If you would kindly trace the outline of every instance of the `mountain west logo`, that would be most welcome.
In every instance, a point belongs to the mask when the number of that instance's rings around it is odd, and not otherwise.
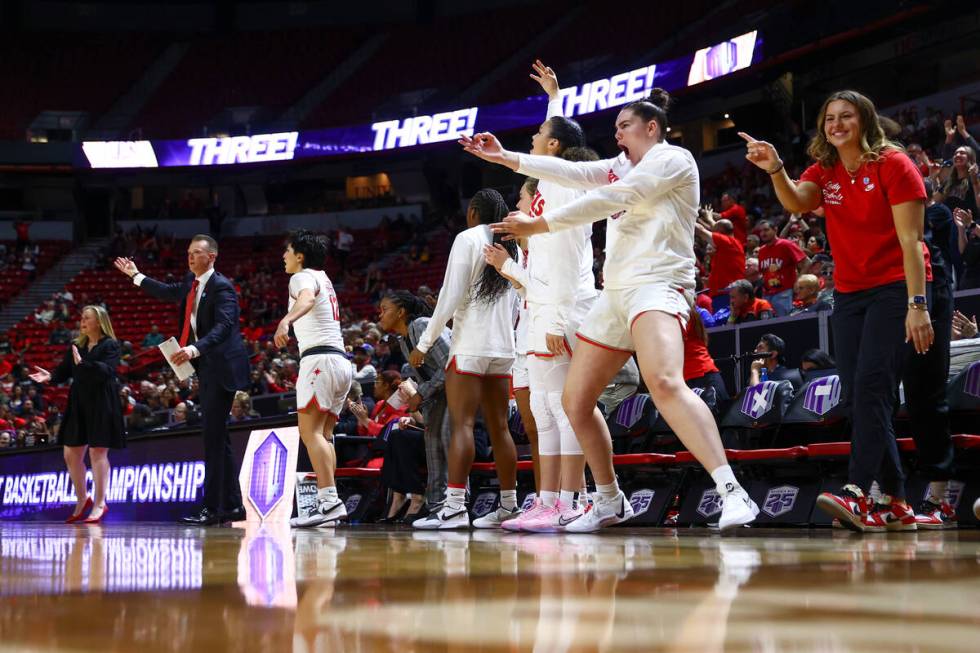
[[[632,429],[642,415],[645,407],[650,398],[645,394],[635,394],[622,402],[616,415],[616,423],[620,426],[627,429]]]
[[[640,489],[635,491],[630,495],[629,500],[634,512],[634,516],[638,516],[648,511],[656,491],[649,489]]]
[[[962,481],[949,480],[945,499],[954,509],[957,509],[962,498],[965,485]],[[929,488],[927,484],[922,498],[925,500],[929,498],[930,494]]]
[[[523,502],[521,506],[521,511],[526,511],[530,509],[533,504],[536,497],[536,493],[530,491],[525,497]]]
[[[743,399],[740,409],[742,413],[751,418],[757,419],[771,410],[778,382],[768,380],[759,384],[749,387]]]
[[[715,488],[708,488],[703,493],[697,509],[698,513],[707,518],[720,512],[722,507],[722,498]]]
[[[478,495],[474,501],[472,507],[473,514],[477,517],[481,517],[487,514],[493,509],[497,499],[496,493],[492,492],[485,492]]]
[[[345,502],[345,507],[348,514],[349,515],[353,514],[357,509],[362,499],[362,494],[351,494]]]
[[[963,391],[967,394],[976,397],[980,397],[980,362],[974,362],[971,365],[965,377]]]
[[[819,415],[824,415],[839,404],[841,392],[841,384],[837,375],[831,375],[813,381],[809,385],[805,393],[803,405],[805,409]]]
[[[787,485],[771,488],[768,492],[763,504],[762,511],[771,517],[776,518],[792,510],[795,504],[799,490],[797,487]]]

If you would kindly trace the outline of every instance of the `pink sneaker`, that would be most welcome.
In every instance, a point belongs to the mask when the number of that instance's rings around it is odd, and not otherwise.
[[[523,530],[540,533],[553,533],[564,532],[566,526],[576,521],[585,514],[585,508],[580,505],[577,509],[559,502],[552,508],[542,510],[533,520],[525,523]]]
[[[522,530],[530,532],[541,533],[553,533],[561,530],[558,526],[558,519],[561,512],[560,502],[553,506],[544,506],[522,524]]]
[[[515,518],[502,523],[501,527],[506,530],[515,532],[525,530],[523,525],[529,519],[533,519],[537,513],[544,508],[540,500],[536,498],[529,509],[519,516]]]

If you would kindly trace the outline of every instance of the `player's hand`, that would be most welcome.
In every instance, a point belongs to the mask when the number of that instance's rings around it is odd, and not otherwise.
[[[36,382],[41,384],[49,382],[51,378],[51,373],[39,366],[34,366],[35,372],[28,375],[30,379]]]
[[[289,339],[289,324],[286,320],[282,320],[278,325],[273,340],[277,348],[284,348],[287,346]]]
[[[114,266],[121,272],[131,278],[135,276],[138,272],[137,266],[135,264],[130,258],[119,257],[114,260]]]
[[[505,263],[510,257],[506,250],[498,243],[492,243],[494,244],[484,246],[483,252],[486,263],[500,271]]]
[[[747,150],[746,159],[763,170],[768,173],[778,167],[782,162],[774,146],[767,142],[757,140],[744,132],[738,132],[738,134],[747,144]]]
[[[502,146],[497,138],[492,133],[486,132],[476,134],[472,137],[462,135],[458,141],[463,146],[463,150],[483,160],[493,163],[503,164],[505,161],[505,156],[508,152]]]
[[[549,232],[548,223],[543,219],[535,219],[519,211],[515,211],[508,214],[503,222],[490,224],[491,232],[505,234],[504,240],[514,240],[515,238],[528,237],[536,234]]]
[[[176,365],[180,365],[189,361],[193,358],[192,351],[189,347],[183,347],[172,355],[170,359],[171,362]]]
[[[566,352],[571,355],[571,351],[567,347],[564,336],[550,333],[546,333],[545,337],[547,350],[555,356],[563,356]]]
[[[934,337],[934,332],[928,311],[917,309],[909,307],[905,322],[906,342],[912,342],[917,353],[922,354],[926,353],[933,343]]]
[[[421,393],[416,393],[410,397],[406,403],[406,407],[408,412],[412,413],[416,412],[421,404],[423,399]]]
[[[73,360],[76,366],[82,361],[81,355],[76,345],[74,343],[71,348]]]
[[[531,79],[537,81],[548,96],[550,101],[558,97],[560,89],[556,75],[552,68],[545,66],[541,59],[536,59],[532,66],[534,72],[530,74]]]
[[[423,365],[425,354],[416,348],[410,353],[409,358],[409,362],[411,366],[417,369]]]

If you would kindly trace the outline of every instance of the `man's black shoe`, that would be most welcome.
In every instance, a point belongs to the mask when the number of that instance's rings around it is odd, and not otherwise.
[[[210,526],[220,524],[222,520],[221,515],[207,507],[203,507],[199,512],[180,518],[178,522],[185,524],[199,526]]]
[[[237,522],[246,520],[247,516],[244,506],[239,506],[239,507],[226,512],[222,516],[222,521],[227,522]]]

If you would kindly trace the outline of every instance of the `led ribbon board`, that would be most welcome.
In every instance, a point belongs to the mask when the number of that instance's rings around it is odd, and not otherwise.
[[[482,107],[464,107],[434,114],[408,117],[346,127],[243,136],[146,141],[86,141],[75,152],[75,166],[85,168],[123,168],[233,165],[318,158],[406,148],[453,140],[481,131],[497,132],[539,124],[546,112],[547,96],[540,95]],[[761,38],[755,30],[671,61],[646,66],[561,90],[564,115],[574,117],[620,106],[645,97],[654,86],[675,90],[727,75],[750,66],[761,59]]]

